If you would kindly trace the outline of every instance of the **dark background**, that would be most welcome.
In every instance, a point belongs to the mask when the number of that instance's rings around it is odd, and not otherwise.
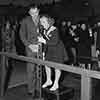
[[[90,17],[94,18],[94,17],[98,20],[99,20],[100,12],[100,0],[0,0],[0,15],[21,15],[25,14],[29,5],[33,3],[34,5],[34,3],[39,5],[43,13],[44,12],[48,12],[54,16],[62,18],[67,17],[74,17],[76,19],[86,17],[87,19],[87,17],[91,18]],[[58,1],[60,2],[57,2]]]

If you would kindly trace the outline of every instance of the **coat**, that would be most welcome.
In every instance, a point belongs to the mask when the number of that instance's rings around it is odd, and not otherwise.
[[[63,42],[60,40],[58,30],[57,29],[55,30],[50,33],[51,35],[50,40],[48,40],[46,46],[47,46],[46,53],[46,60],[51,61],[58,62],[59,63],[63,63],[64,61],[65,56],[66,54]]]
[[[90,36],[90,34],[88,30],[82,31],[84,30],[80,30],[79,38],[79,42],[77,48],[78,46],[78,61],[81,63],[86,63],[86,64],[91,62],[91,47],[93,40],[93,36]]]
[[[24,19],[23,20],[21,23],[20,32],[20,37],[22,41],[26,47],[31,44],[37,44],[38,43],[38,39],[37,38],[39,34],[37,31],[38,27],[38,25],[36,26],[33,21],[31,16],[28,16]]]

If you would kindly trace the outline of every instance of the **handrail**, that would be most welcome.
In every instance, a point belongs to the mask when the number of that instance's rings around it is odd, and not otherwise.
[[[54,68],[58,68],[58,69],[66,71],[77,74],[81,75],[81,100],[91,100],[91,78],[93,78],[100,79],[100,72],[96,71],[89,70],[87,69],[83,69],[76,66],[77,67],[70,66],[72,65],[67,65],[53,62],[49,61],[42,61],[44,60],[29,57],[21,56],[11,53],[4,52],[0,52],[0,55],[2,55],[3,64],[1,65],[3,65],[2,68],[3,73],[2,78],[2,84],[1,84],[3,87],[4,81],[4,79],[3,79],[5,76],[5,67],[4,69],[5,65],[4,63],[5,59],[5,56],[15,59],[28,62],[33,63],[35,63],[41,65],[46,65]],[[4,95],[4,90],[2,87],[1,92],[1,95]],[[95,60],[98,61],[98,59]]]
[[[72,67],[71,65],[67,65],[54,62],[48,61],[42,61],[44,60],[34,58],[22,56],[11,53],[4,52],[0,52],[0,55],[2,55],[15,59],[28,62],[33,63],[44,65],[46,65],[54,68],[58,68],[58,69],[70,72],[81,75],[81,74],[85,73],[84,74],[89,77],[94,78],[100,79],[100,72],[96,71],[89,70],[87,69],[83,69],[76,66],[77,67]]]

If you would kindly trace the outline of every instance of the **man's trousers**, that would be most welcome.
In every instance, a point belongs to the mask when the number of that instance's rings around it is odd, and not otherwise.
[[[35,94],[35,92],[38,91],[39,93],[40,87],[40,82],[38,81],[40,81],[37,76],[38,76],[38,69],[39,69],[37,64],[33,63],[27,63],[27,80],[28,88],[28,92],[31,92],[34,96]],[[38,53],[37,55],[37,53],[33,53],[31,50],[27,49],[26,51],[27,57],[37,58]]]

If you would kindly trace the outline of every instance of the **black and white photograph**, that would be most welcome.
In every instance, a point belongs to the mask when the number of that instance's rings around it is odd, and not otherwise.
[[[100,1],[98,0],[0,0],[0,100],[100,100]]]

